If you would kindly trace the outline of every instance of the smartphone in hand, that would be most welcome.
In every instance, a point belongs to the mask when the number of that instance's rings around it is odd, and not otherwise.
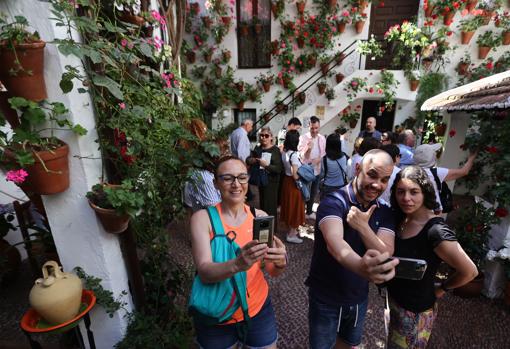
[[[274,232],[274,216],[265,216],[261,217],[255,217],[253,221],[253,240],[257,240],[261,243],[267,243],[268,247],[272,247],[273,238]]]
[[[427,266],[427,261],[420,259],[415,259],[411,258],[397,257],[390,257],[399,259],[399,264],[395,268],[395,277],[404,279],[413,280],[421,280],[426,272]]]

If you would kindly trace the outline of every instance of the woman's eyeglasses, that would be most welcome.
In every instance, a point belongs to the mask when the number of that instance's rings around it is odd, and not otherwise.
[[[249,178],[249,174],[245,173],[242,173],[237,176],[236,176],[229,174],[219,175],[218,178],[222,180],[222,181],[226,183],[233,184],[236,179],[237,179],[240,184],[244,184],[248,183]]]
[[[269,138],[272,136],[269,134],[259,134],[259,137],[262,138]]]

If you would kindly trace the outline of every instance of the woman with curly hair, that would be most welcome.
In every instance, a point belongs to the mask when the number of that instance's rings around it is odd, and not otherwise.
[[[396,209],[398,218],[398,227],[395,239],[395,257],[422,259],[427,262],[427,268],[422,280],[412,280],[395,278],[389,282],[388,287],[390,306],[390,325],[388,343],[388,349],[412,348],[417,349],[426,348],[438,310],[436,301],[448,291],[461,286],[472,280],[477,274],[477,268],[458,243],[455,234],[442,218],[433,213],[437,206],[434,188],[425,171],[417,166],[410,166],[405,168],[397,174],[391,193],[391,206]],[[445,262],[456,271],[438,286],[434,282],[434,277],[441,261]]]

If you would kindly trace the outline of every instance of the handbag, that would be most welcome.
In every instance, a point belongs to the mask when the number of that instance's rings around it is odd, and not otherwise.
[[[264,187],[268,185],[269,180],[267,171],[265,169],[261,169],[259,165],[255,164],[250,167],[249,173],[250,177],[249,180],[249,184],[251,184],[257,186]]]
[[[450,213],[453,209],[453,195],[446,182],[440,182],[439,178],[437,174],[437,168],[429,168],[434,178],[438,191],[443,213]]]
[[[299,177],[295,182],[297,187],[300,191],[305,202],[310,200],[310,186],[311,182],[315,179],[314,169],[312,165],[308,164],[300,164],[302,165],[298,168],[297,173]],[[295,153],[294,151],[290,156],[290,159]]]

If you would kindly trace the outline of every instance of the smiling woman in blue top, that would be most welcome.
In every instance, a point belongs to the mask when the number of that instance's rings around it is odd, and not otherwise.
[[[327,194],[322,200],[318,208],[315,232],[314,249],[309,276],[306,283],[309,287],[309,313],[310,343],[311,348],[349,348],[360,345],[368,298],[368,280],[379,283],[389,280],[394,276],[394,268],[398,261],[394,260],[384,263],[393,252],[394,244],[394,220],[390,208],[377,199],[384,192],[393,170],[393,162],[390,156],[382,150],[375,149],[367,152],[356,169],[356,177],[347,186]]]

